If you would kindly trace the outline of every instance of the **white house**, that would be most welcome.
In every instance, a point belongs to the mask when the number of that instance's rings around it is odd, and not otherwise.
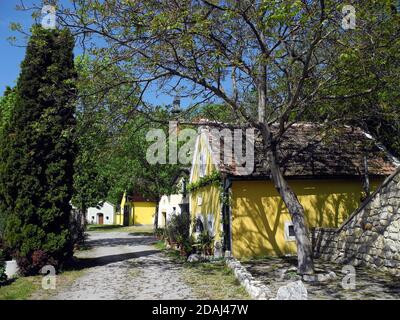
[[[180,194],[174,194],[172,195],[163,195],[160,200],[159,204],[158,215],[158,223],[161,228],[165,227],[167,222],[169,221],[174,214],[181,214],[181,209],[180,205],[182,202],[183,196]]]
[[[188,198],[181,193],[176,194],[168,195],[163,195],[160,200],[158,207],[158,226],[163,229],[170,220],[173,215],[179,215],[185,207],[185,205],[188,206]],[[180,176],[182,177],[178,177],[176,183],[181,186],[185,184],[185,177]]]
[[[87,222],[90,224],[114,224],[115,206],[109,202],[105,201],[101,206],[88,208],[86,216]]]

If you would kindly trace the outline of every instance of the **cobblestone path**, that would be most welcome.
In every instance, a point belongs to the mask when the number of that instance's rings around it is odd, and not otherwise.
[[[51,298],[59,300],[116,299],[154,299],[158,300],[167,299],[196,299],[190,287],[184,284],[180,276],[181,267],[170,260],[152,246],[156,239],[149,236],[134,236],[127,233],[112,232],[104,233],[89,233],[88,243],[93,249],[80,252],[77,256],[86,270],[85,274],[76,280],[68,287],[64,288]]]

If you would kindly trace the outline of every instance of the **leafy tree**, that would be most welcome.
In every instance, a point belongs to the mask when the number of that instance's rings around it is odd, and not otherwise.
[[[15,104],[16,93],[14,89],[7,87],[3,97],[0,98],[0,143],[5,138],[7,130],[10,120],[14,104]],[[5,212],[0,210],[0,241],[3,236],[5,221]],[[0,163],[0,173],[2,169],[2,163]],[[0,149],[0,154],[2,152]]]
[[[100,165],[101,159],[108,148],[108,139],[110,135],[111,126],[114,125],[108,108],[108,104],[103,99],[99,99],[96,95],[91,93],[94,88],[94,83],[98,83],[98,78],[94,70],[94,62],[91,62],[87,56],[79,56],[76,60],[76,66],[78,74],[78,80],[77,84],[80,95],[79,103],[76,112],[77,125],[76,132],[77,154],[74,166],[75,170],[74,177],[74,191],[72,200],[73,204],[83,212],[85,212],[87,208],[95,206],[106,199],[110,187],[109,183],[101,173],[101,169]]]
[[[119,64],[130,75],[132,87],[141,92],[140,97],[144,98],[147,91],[157,85],[160,90],[166,93],[177,91],[186,96],[224,104],[229,107],[237,122],[253,126],[259,130],[266,145],[271,146],[264,151],[274,184],[292,216],[296,238],[300,274],[313,273],[313,266],[311,244],[304,216],[304,209],[281,172],[278,161],[279,146],[278,142],[287,129],[307,113],[311,114],[329,99],[348,100],[356,96],[367,96],[373,91],[376,78],[365,78],[356,86],[341,86],[341,82],[345,77],[348,81],[357,80],[358,74],[352,74],[354,60],[340,68],[333,69],[338,65],[337,57],[345,57],[349,47],[362,52],[364,44],[360,37],[368,37],[369,29],[343,30],[342,26],[343,16],[341,11],[343,4],[341,0],[297,1],[276,0],[242,1],[186,0],[177,2],[163,1],[108,1],[103,3],[93,0],[74,0],[76,12],[60,9],[61,22],[78,33],[85,35],[85,39],[102,38],[103,42],[96,42],[91,53],[98,57],[107,57],[111,64]],[[357,12],[357,21],[365,21],[378,37],[382,31],[378,22],[387,20],[393,12],[394,1],[369,0],[360,4],[354,2]],[[256,108],[248,105],[247,100],[253,91],[256,97]],[[276,133],[272,129],[272,123],[279,123],[279,129]],[[371,57],[378,48],[370,45]],[[345,108],[345,113],[336,118],[344,119],[349,111]],[[378,12],[380,19],[376,20]]]
[[[108,181],[111,182],[108,198],[115,203],[119,202],[124,191],[138,193],[150,198],[155,199],[157,203],[163,194],[170,194],[176,191],[173,184],[173,180],[180,171],[180,166],[176,164],[166,164],[161,166],[156,164],[150,164],[146,158],[146,151],[152,142],[146,140],[146,135],[150,130],[155,128],[164,130],[167,135],[169,127],[156,125],[143,116],[138,115],[134,118],[129,120],[118,135],[113,138],[117,141],[109,150],[108,157],[103,158],[104,164],[103,169]],[[157,112],[167,116],[165,111],[159,109]],[[157,225],[157,216],[156,214],[155,225]]]
[[[79,77],[78,86],[80,95],[77,110],[77,135],[78,153],[75,163],[74,190],[73,203],[83,211],[90,206],[95,206],[107,200],[118,206],[125,191],[140,193],[150,198],[157,199],[162,195],[173,191],[172,181],[179,169],[177,166],[165,166],[151,165],[145,160],[146,149],[150,143],[145,138],[148,131],[154,128],[162,128],[167,133],[167,127],[146,117],[138,105],[138,96],[130,83],[135,81],[116,65],[110,66],[108,59],[91,59],[86,56],[76,58],[76,63]],[[161,117],[170,118],[171,114],[164,108],[149,106],[140,106],[146,109],[148,115],[157,119]]]
[[[45,263],[60,267],[72,254],[72,246],[69,228],[71,206],[73,167],[75,148],[73,140],[75,124],[74,113],[75,85],[76,73],[74,67],[73,54],[74,40],[69,30],[46,30],[38,26],[34,26],[27,48],[16,89],[17,93],[16,99],[6,136],[1,141],[0,210],[6,213],[5,241],[12,249],[23,274],[35,274]]]
[[[4,254],[2,249],[0,249],[0,284],[6,280],[7,280],[7,276],[5,272],[6,270],[6,265]]]
[[[194,110],[189,110],[187,115],[185,115],[186,119],[191,119],[189,120],[195,121],[201,119],[206,119],[212,121],[218,121],[226,123],[234,123],[236,120],[229,107],[223,104],[204,104]]]
[[[343,33],[340,40],[341,50],[332,46],[326,49],[326,54],[334,58],[328,69],[330,79],[337,79],[332,84],[324,89],[325,99],[305,114],[304,119],[325,122],[333,126],[342,123],[359,126],[370,132],[394,154],[400,157],[400,95],[398,94],[400,65],[400,16],[393,5],[393,1],[370,1],[369,6],[357,6],[357,28],[350,33]]]
[[[0,98],[0,138],[2,134],[10,120],[12,112],[16,97],[16,93],[15,89],[11,89],[10,87],[7,87],[3,97]]]

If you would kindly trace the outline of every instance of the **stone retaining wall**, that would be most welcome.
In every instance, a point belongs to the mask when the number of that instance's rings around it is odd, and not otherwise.
[[[231,268],[235,276],[240,283],[246,290],[252,299],[261,300],[267,300],[272,298],[272,294],[269,288],[259,281],[256,280],[241,264],[241,263],[232,257],[226,258],[226,263],[229,268]]]
[[[396,273],[400,273],[400,170],[398,170],[384,181],[384,183],[360,206],[339,229],[331,229],[317,228],[312,231],[312,239],[314,255],[323,259],[329,260],[343,264],[360,265],[382,269]]]

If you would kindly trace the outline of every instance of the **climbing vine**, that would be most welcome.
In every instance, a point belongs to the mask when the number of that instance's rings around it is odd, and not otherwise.
[[[189,192],[193,192],[199,189],[208,185],[219,185],[221,181],[221,176],[220,172],[214,170],[211,174],[205,176],[200,178],[196,181],[187,185],[187,191]]]

